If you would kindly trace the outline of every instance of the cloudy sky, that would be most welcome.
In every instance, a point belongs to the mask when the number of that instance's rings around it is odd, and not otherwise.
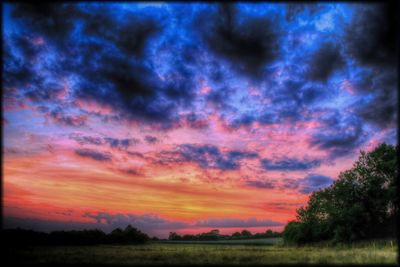
[[[396,143],[397,99],[395,8],[383,5],[338,3],[308,4],[241,4],[229,5],[207,4],[76,3],[41,7],[7,4],[3,5],[3,183],[5,224],[10,227],[19,226],[41,230],[99,228],[106,231],[131,224],[151,235],[167,236],[168,232],[193,233],[219,228],[223,234],[246,228],[254,232],[263,232],[267,229],[281,230],[288,221],[295,218],[295,210],[306,203],[311,192],[330,185],[340,172],[350,168],[361,150],[370,150],[381,142]]]

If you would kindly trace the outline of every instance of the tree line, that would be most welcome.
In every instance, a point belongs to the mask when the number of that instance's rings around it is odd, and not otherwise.
[[[108,244],[141,244],[150,240],[148,235],[135,228],[129,225],[124,229],[118,228],[107,234],[98,229],[92,230],[55,231],[48,233],[40,232],[32,230],[18,229],[8,229],[2,230],[2,238],[3,244],[15,246],[36,245],[85,245]]]
[[[299,244],[304,244],[313,242],[328,241],[344,243],[362,240],[392,238],[397,238],[396,220],[399,209],[397,190],[397,177],[398,173],[397,160],[398,146],[389,145],[384,143],[378,146],[372,151],[368,153],[361,151],[358,159],[350,170],[342,172],[332,185],[322,190],[312,193],[306,206],[297,210],[297,218],[287,224],[283,232],[283,238],[286,243]]]
[[[251,239],[263,238],[280,237],[283,235],[279,232],[274,232],[271,230],[266,230],[266,232],[253,234],[249,231],[245,229],[240,232],[235,232],[231,235],[222,235],[218,229],[215,229],[208,232],[192,235],[190,234],[180,235],[175,232],[170,232],[168,240],[175,241],[207,241],[228,240]]]

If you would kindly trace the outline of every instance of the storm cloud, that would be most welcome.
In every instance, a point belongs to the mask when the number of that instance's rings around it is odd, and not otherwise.
[[[239,72],[243,72],[256,77],[262,74],[265,65],[273,62],[279,56],[279,42],[278,44],[279,35],[277,31],[277,25],[269,18],[258,16],[242,16],[234,4],[221,4],[217,10],[208,14],[204,13],[200,21],[200,30],[204,40],[211,51],[222,58],[230,62],[235,69]]]
[[[321,45],[321,47],[315,53],[312,57],[311,61],[309,64],[309,71],[308,76],[309,74],[310,79],[325,82],[333,74],[335,70],[339,69],[344,66],[344,61],[340,53],[339,46],[335,45],[331,43],[326,43]]]
[[[161,79],[146,58],[146,54],[153,39],[162,32],[162,21],[136,13],[126,11],[119,18],[103,5],[92,7],[90,11],[77,5],[63,4],[53,4],[37,6],[24,5],[15,5],[12,16],[26,27],[35,36],[39,36],[59,59],[41,68],[52,68],[58,71],[57,75],[61,74],[77,77],[73,95],[76,99],[93,100],[102,105],[112,106],[119,116],[126,119],[147,120],[153,122],[173,121],[178,119],[173,113],[179,105],[186,105],[190,103],[195,87],[191,81],[191,74],[186,63],[180,62],[180,66],[166,75],[166,79]],[[7,82],[11,87],[25,82],[34,87],[28,94],[32,99],[41,101],[49,99],[52,89],[47,86],[42,86],[42,82],[33,80],[33,76],[40,77],[39,67],[29,64],[19,66],[15,64],[5,69],[10,77]],[[28,56],[38,55],[37,47],[23,39],[14,37],[13,42]],[[67,44],[70,49],[63,49]]]

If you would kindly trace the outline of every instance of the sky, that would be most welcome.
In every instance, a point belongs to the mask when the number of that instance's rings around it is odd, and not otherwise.
[[[302,4],[276,3],[239,3],[222,5],[215,3],[61,3],[45,6],[3,3],[3,218],[6,227],[21,227],[44,231],[97,228],[107,231],[130,224],[152,236],[165,237],[172,231],[179,234],[198,233],[217,228],[226,235],[245,228],[255,233],[270,229],[281,231],[288,222],[296,218],[296,209],[305,205],[312,192],[329,186],[341,172],[351,168],[360,151],[369,151],[382,142],[396,144],[397,94],[395,7],[383,4],[325,3]]]

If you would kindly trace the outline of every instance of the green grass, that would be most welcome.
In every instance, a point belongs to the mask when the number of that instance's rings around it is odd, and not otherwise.
[[[282,238],[260,238],[258,239],[250,239],[230,240],[206,241],[159,241],[159,243],[168,244],[216,244],[237,245],[272,245],[279,244],[283,242]]]
[[[230,264],[235,265],[298,264],[397,264],[397,245],[369,246],[355,246],[319,247],[315,246],[303,247],[288,247],[281,245],[272,245],[263,246],[251,244],[238,244],[233,246],[225,244],[175,244],[158,242],[135,246],[125,245],[127,246],[108,245],[73,247],[37,247],[6,251],[9,261],[20,264],[94,264],[141,265],[164,264],[185,265]]]

